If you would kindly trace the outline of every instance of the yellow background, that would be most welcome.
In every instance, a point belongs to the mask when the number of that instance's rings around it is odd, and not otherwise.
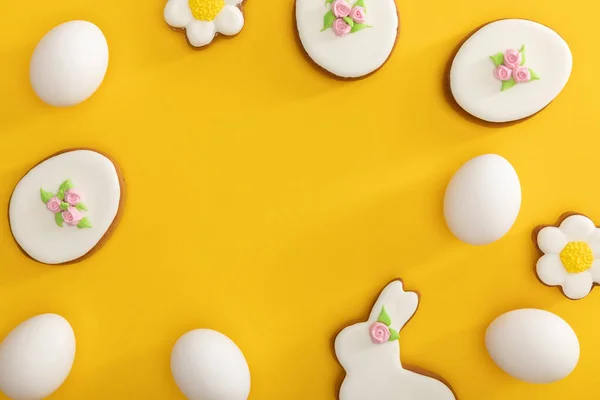
[[[331,351],[334,337],[346,325],[366,318],[380,290],[393,278],[402,278],[407,288],[421,292],[420,310],[401,333],[402,361],[433,371],[449,381],[461,400],[595,398],[600,344],[600,289],[577,303],[538,282],[533,270],[537,254],[530,237],[534,226],[553,223],[564,211],[579,211],[600,222],[598,165],[599,54],[597,50],[598,5],[587,0],[502,3],[477,0],[398,0],[402,30],[395,50],[384,68],[367,79],[345,83],[328,77],[308,61],[296,39],[292,0],[248,0],[245,10],[247,24],[238,38],[218,40],[201,52],[190,49],[182,33],[171,31],[161,18],[165,0],[134,0],[3,1],[0,14],[0,208],[7,210],[11,191],[26,171],[44,157],[68,147],[91,147],[109,153],[120,164],[128,185],[124,215],[112,239],[89,260],[65,267],[47,267],[25,257],[13,242],[6,217],[0,223],[0,338],[26,318],[45,312],[60,313],[71,322],[77,336],[77,353],[72,374],[51,399],[183,399],[170,375],[169,360],[171,345],[186,331],[203,326],[229,335],[242,349],[252,370],[251,400],[334,400],[344,373]],[[476,122],[457,110],[445,88],[447,67],[458,44],[480,25],[506,17],[530,18],[552,27],[568,41],[574,56],[574,71],[566,88],[546,110],[518,125],[495,127]],[[486,324],[505,311],[524,307],[545,308],[565,318],[577,332],[583,352],[576,370],[566,380],[543,386],[522,383],[502,373],[487,356],[483,341]],[[470,158],[490,151],[505,156],[515,167],[521,180],[524,201],[516,224],[505,238],[486,247],[473,247],[456,240],[446,229],[442,214],[443,190],[455,170]],[[37,41],[55,25],[73,19],[87,19],[102,28],[110,45],[110,66],[104,83],[91,99],[76,107],[54,110],[36,98],[28,83],[28,62]]]

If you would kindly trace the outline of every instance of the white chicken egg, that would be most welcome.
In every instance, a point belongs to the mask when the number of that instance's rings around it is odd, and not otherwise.
[[[459,239],[469,244],[478,245],[488,244],[497,240],[504,236],[513,225],[519,213],[521,202],[521,189],[519,179],[516,172],[510,163],[501,156],[493,154],[487,154],[476,157],[464,164],[453,176],[447,187],[444,200],[444,214],[446,222],[451,232]]]
[[[520,309],[503,314],[492,322],[487,329],[485,339],[487,349],[492,359],[503,371],[520,380],[532,383],[549,383],[557,381],[566,377],[573,371],[579,361],[580,349],[578,339],[572,328],[563,319],[548,311],[536,309]]]
[[[180,337],[174,346],[171,355],[171,368],[176,384],[189,400],[247,400],[250,390],[250,373],[248,365],[241,351],[234,342],[224,335],[213,330],[205,329],[198,329],[189,332]]]
[[[56,314],[42,314],[25,321],[12,330],[0,345],[0,391],[13,400],[37,400],[42,399],[50,395],[60,387],[69,375],[74,361],[76,347],[74,333],[68,321]]]
[[[57,26],[47,33],[38,44],[33,54],[30,64],[30,76],[31,84],[38,97],[48,104],[59,107],[71,106],[81,103],[95,93],[105,77],[108,65],[108,46],[104,34],[96,25],[85,21],[71,21]]]

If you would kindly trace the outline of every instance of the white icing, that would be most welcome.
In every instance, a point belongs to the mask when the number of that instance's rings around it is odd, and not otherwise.
[[[23,177],[14,190],[9,207],[9,217],[12,233],[19,246],[32,258],[45,264],[59,264],[75,260],[83,256],[93,249],[107,232],[118,212],[121,192],[119,178],[114,165],[108,158],[96,152],[87,150],[77,150],[60,154],[47,160],[36,166]],[[40,188],[56,194],[61,182],[70,179],[78,190],[83,194],[88,211],[84,214],[92,223],[92,228],[82,229],[72,226],[59,227],[56,223],[52,212],[47,209],[40,196]]]
[[[336,36],[331,28],[322,32],[324,16],[330,9],[330,5],[324,5],[324,0],[296,0],[296,19],[299,36],[305,51],[314,62],[324,69],[337,76],[344,78],[358,78],[374,72],[384,64],[391,54],[398,35],[398,14],[394,0],[365,0],[367,24],[373,26],[343,37]],[[351,5],[355,2],[350,0]]]
[[[455,396],[447,386],[438,380],[403,369],[400,359],[400,349],[399,340],[378,344],[372,342],[369,333],[369,326],[376,322],[383,306],[391,318],[391,327],[399,332],[416,311],[418,304],[418,295],[413,292],[405,292],[401,281],[394,281],[384,288],[373,308],[368,320],[345,328],[335,339],[335,353],[340,363],[347,373],[340,389],[339,400],[348,400],[399,399],[408,400],[454,400]]]
[[[572,67],[572,56],[568,45],[556,32],[541,24],[526,20],[511,19],[490,23],[479,30],[468,39],[459,50],[453,62],[450,73],[451,90],[457,103],[466,111],[476,117],[489,122],[507,122],[526,118],[538,112],[548,105],[562,90],[569,79]],[[520,49],[523,44],[526,49],[526,65],[537,73],[542,79],[516,85],[510,89],[500,92],[501,83],[494,75],[495,66],[489,56],[510,49]]]
[[[571,299],[580,299],[586,297],[590,292],[594,283],[600,284],[600,231],[589,218],[581,215],[573,215],[566,218],[558,227],[546,227],[539,231],[537,238],[538,246],[544,254],[538,261],[536,267],[537,275],[544,284],[551,286],[561,286],[564,294]],[[579,273],[569,273],[562,264],[560,254],[569,242],[586,242],[593,252],[594,259],[591,268]]]
[[[175,28],[182,28],[186,30],[188,40],[193,46],[198,47],[204,46],[210,44],[217,33],[230,36],[238,34],[242,30],[244,23],[244,17],[242,12],[238,6],[244,0],[225,0],[225,5],[213,21],[204,21],[196,20],[193,15],[188,0],[168,0],[164,10],[164,16],[166,23]]]

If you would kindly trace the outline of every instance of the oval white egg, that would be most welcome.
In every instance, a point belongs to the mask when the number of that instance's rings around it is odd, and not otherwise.
[[[250,390],[250,373],[248,365],[240,349],[226,336],[213,330],[203,329],[196,329],[185,334],[176,342],[171,355],[171,368],[176,384],[189,400],[247,400]]]
[[[304,49],[310,58],[322,68],[339,77],[346,78],[358,78],[369,74],[380,68],[388,60],[397,39],[399,22],[397,9],[394,0],[364,0],[364,7],[366,20],[363,25],[369,26],[361,30],[342,37],[336,35],[331,28],[324,28],[324,17],[331,9],[330,3],[322,0],[296,0],[296,19],[299,36]],[[350,5],[356,4],[356,0],[349,0]]]
[[[450,73],[450,82],[451,90],[456,101],[464,110],[476,117],[489,122],[507,122],[526,118],[540,111],[559,95],[569,79],[572,68],[572,54],[566,42],[552,29],[532,21],[516,19],[508,19],[490,23],[473,34],[461,47],[454,58]],[[495,77],[496,63],[490,58],[509,49],[523,50],[525,56],[522,60],[523,66],[533,71],[541,79],[515,85],[502,92],[503,83]]]
[[[492,322],[487,329],[485,339],[486,347],[492,359],[503,371],[520,380],[532,383],[549,383],[557,381],[566,377],[573,371],[579,361],[580,349],[578,339],[572,328],[563,319],[548,311],[536,309],[520,309],[503,314]]]
[[[493,154],[487,154],[476,157],[464,164],[453,176],[447,187],[444,200],[444,214],[447,225],[452,233],[459,239],[469,244],[480,245],[491,243],[501,238],[510,230],[518,215],[521,203],[521,188],[517,173],[509,162],[501,156]]]
[[[74,333],[69,323],[61,316],[54,314],[42,314],[23,322],[10,332],[0,345],[0,391],[13,400],[39,400],[49,396],[60,387],[69,375],[74,361],[76,346]]]
[[[90,97],[98,89],[106,74],[109,59],[107,42],[101,30],[95,25],[86,21],[71,21],[57,26],[47,33],[38,44],[33,54],[30,64],[30,78],[33,89],[40,99],[53,106],[70,106],[78,104]]]
[[[121,184],[120,177],[114,164],[109,158],[97,152],[89,150],[75,150],[58,154],[33,167],[19,182],[13,192],[9,207],[9,218],[11,230],[17,243],[31,258],[46,264],[60,264],[74,261],[84,256],[104,242],[105,236],[114,226],[120,208],[121,198]],[[67,180],[71,181],[77,191],[82,195],[86,209],[79,214],[90,221],[91,227],[82,229],[77,226],[69,226],[65,223],[57,224],[55,213],[50,211],[40,196],[41,190],[57,195],[61,184]]]

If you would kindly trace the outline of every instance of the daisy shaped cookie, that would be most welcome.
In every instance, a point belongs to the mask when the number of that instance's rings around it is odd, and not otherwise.
[[[587,296],[595,283],[600,283],[600,239],[600,231],[589,218],[582,215],[571,215],[562,221],[558,227],[552,226],[546,227],[540,230],[537,235],[537,243],[539,248],[544,254],[537,262],[536,271],[540,280],[548,286],[561,286],[564,294],[571,299],[580,299]]]
[[[165,20],[171,27],[176,28],[185,29],[189,43],[195,47],[201,47],[210,44],[216,35],[218,33],[229,36],[235,35],[239,33],[243,27],[244,23],[244,17],[240,8],[241,4],[244,0],[168,0],[164,10],[164,16]]]

